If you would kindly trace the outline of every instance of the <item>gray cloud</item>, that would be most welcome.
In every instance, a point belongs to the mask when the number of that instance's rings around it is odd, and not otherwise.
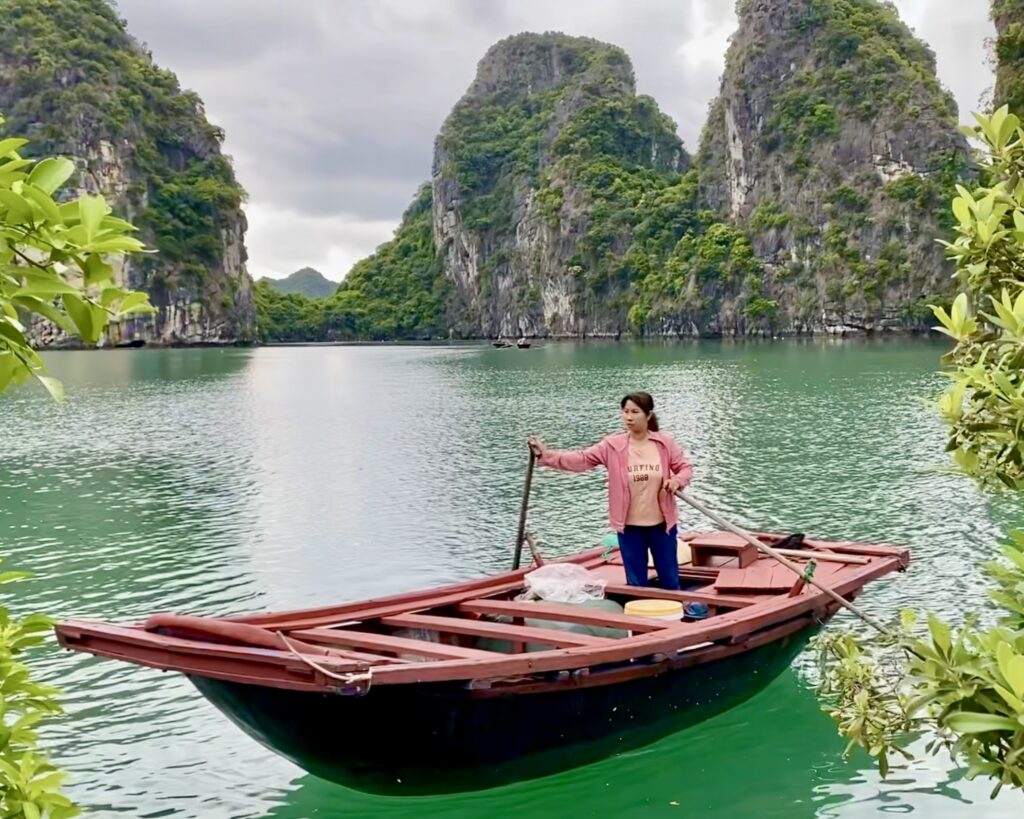
[[[736,22],[729,0],[480,0],[118,0],[132,34],[149,45],[158,64],[175,72],[184,86],[200,93],[210,118],[227,132],[226,148],[248,193],[250,266],[255,274],[283,275],[309,263],[336,279],[346,274],[347,266],[386,239],[420,183],[429,177],[433,139],[450,109],[472,81],[478,61],[493,42],[517,32],[557,30],[620,44],[633,58],[640,92],[650,94],[675,121],[688,148],[695,151],[708,103],[717,90],[727,39]],[[963,112],[975,109],[981,92],[992,82],[984,61],[983,40],[992,33],[983,8],[954,0],[897,0],[902,16],[938,53],[940,76],[956,95]]]

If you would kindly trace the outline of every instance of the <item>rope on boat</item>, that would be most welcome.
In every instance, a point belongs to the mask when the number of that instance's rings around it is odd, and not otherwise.
[[[828,587],[813,579],[813,570],[805,571],[769,546],[739,527],[726,520],[680,489],[676,494],[679,498],[706,516],[740,537],[746,542],[780,563],[802,578],[881,633],[890,637],[894,636],[890,630],[854,604]]]
[[[305,664],[329,678],[340,682],[348,686],[360,686],[365,683],[364,693],[368,692],[372,684],[372,669],[368,668],[365,672],[338,674],[325,668],[298,651],[286,635],[280,631],[274,632],[282,641],[292,655]]]

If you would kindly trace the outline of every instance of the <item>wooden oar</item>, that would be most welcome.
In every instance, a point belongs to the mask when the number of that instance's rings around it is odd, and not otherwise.
[[[531,446],[528,467],[523,494],[512,570],[516,571],[520,568],[523,544],[526,536],[526,520],[536,456]]]
[[[811,559],[816,561],[855,565],[866,565],[871,561],[867,558],[849,555],[842,555],[826,551],[818,551],[787,549],[775,549],[781,555],[788,557],[794,557],[800,559]]]
[[[749,533],[718,515],[680,489],[676,494],[679,498],[720,525],[739,536],[748,543],[794,572],[799,577],[819,589],[833,600],[849,610],[865,622],[883,634],[893,636],[890,630],[849,601],[811,577],[797,565],[771,547],[754,537]],[[808,557],[814,557],[812,552]]]

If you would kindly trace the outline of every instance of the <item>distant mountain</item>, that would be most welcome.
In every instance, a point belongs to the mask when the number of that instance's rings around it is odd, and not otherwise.
[[[298,294],[311,298],[326,298],[334,294],[339,283],[328,280],[319,271],[306,266],[283,279],[272,279],[265,277],[260,281],[265,281],[277,292],[283,294]]]

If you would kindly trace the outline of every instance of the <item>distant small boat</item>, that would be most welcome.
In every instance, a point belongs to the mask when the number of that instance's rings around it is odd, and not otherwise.
[[[496,348],[510,348],[514,346],[509,340],[500,339],[492,343],[492,346]]]
[[[522,601],[527,569],[396,596],[297,611],[216,617],[158,614],[134,626],[70,619],[55,626],[59,642],[67,649],[184,674],[221,711],[252,738],[320,777],[369,792],[417,794],[479,789],[554,773],[643,746],[745,701],[782,673],[839,605],[729,532],[689,533],[681,538],[681,592],[624,585],[622,561],[617,549],[597,548],[562,559],[605,580],[604,599],[615,611],[580,605]],[[908,566],[908,551],[890,546],[800,538],[800,549],[786,552],[817,563],[816,579],[851,599],[872,581]],[[640,598],[701,606],[695,621],[654,619],[622,613],[624,604]],[[757,534],[766,543],[792,542],[793,536]]]
[[[114,345],[117,348],[140,348],[146,345],[145,339],[133,339],[131,340],[118,343]]]
[[[516,343],[516,346],[520,349],[527,349],[531,347],[531,343],[525,340],[521,340]]]

